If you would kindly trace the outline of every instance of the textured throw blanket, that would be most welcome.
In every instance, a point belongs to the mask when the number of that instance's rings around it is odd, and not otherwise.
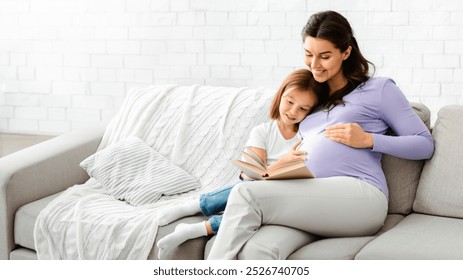
[[[229,162],[234,159],[238,158],[252,127],[268,120],[268,111],[274,92],[270,90],[224,87],[164,85],[139,88],[130,92],[118,113],[108,125],[99,148],[99,151],[130,137],[135,136],[196,179],[200,187],[189,192],[162,196],[156,203],[134,206],[113,197],[97,179],[91,178],[84,184],[71,187],[50,203],[40,214],[37,220],[34,231],[35,244],[39,259],[146,259],[151,251],[157,233],[159,209],[195,197],[200,193],[211,191],[237,180],[237,168]]]

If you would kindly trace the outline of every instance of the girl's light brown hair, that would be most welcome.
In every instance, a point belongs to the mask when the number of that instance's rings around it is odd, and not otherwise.
[[[270,107],[270,119],[277,119],[280,117],[279,108],[282,97],[287,88],[295,88],[300,91],[306,92],[308,94],[313,94],[317,97],[317,101],[312,110],[319,104],[323,104],[328,96],[328,90],[327,85],[318,83],[313,77],[312,73],[307,69],[298,69],[289,74],[284,80],[277,91]],[[298,129],[298,125],[296,125],[296,129]]]

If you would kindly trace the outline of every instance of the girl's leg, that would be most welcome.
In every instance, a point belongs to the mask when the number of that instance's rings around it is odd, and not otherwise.
[[[159,250],[158,253],[158,259],[165,259],[169,253],[175,248],[186,241],[192,239],[208,235],[206,222],[199,222],[201,223],[189,224],[182,223],[176,226],[174,232],[166,236],[158,241],[157,246]]]
[[[261,226],[269,224],[287,226],[322,236],[331,237],[346,236],[359,236],[373,234],[382,226],[387,213],[387,198],[379,189],[363,181],[348,177],[333,177],[331,178],[248,182],[237,185],[231,193],[218,234],[209,254],[209,259],[236,259],[238,254],[246,243],[257,231]]]
[[[217,234],[218,228],[219,228],[222,215],[212,216],[208,221],[192,224],[187,224],[183,223],[178,225],[175,229],[174,232],[166,236],[158,241],[157,246],[159,250],[158,253],[158,259],[164,259],[170,251],[186,241],[192,239],[204,236],[213,235]]]
[[[181,205],[168,208],[160,215],[160,225],[165,225],[182,217],[192,215],[201,212],[207,216],[217,213],[224,210],[231,190],[234,185],[230,185],[216,191],[200,195],[199,200],[195,200]],[[195,224],[180,224],[175,228],[174,232],[166,236],[157,242],[157,247],[159,248],[158,255],[159,259],[164,259],[171,250],[188,240],[204,236],[216,234],[220,225],[222,215],[211,217],[208,221]]]
[[[232,189],[236,184],[232,184],[212,192],[201,194],[199,199],[199,203],[201,211],[204,215],[209,216],[214,215],[224,210],[227,204],[228,198]]]
[[[207,222],[210,227],[212,234],[209,235],[217,235],[222,219],[223,215],[214,215],[216,216],[212,216]]]
[[[158,215],[159,219],[159,226],[164,226],[183,217],[190,216],[201,212],[201,210],[198,197],[185,203],[176,205],[160,210]]]
[[[234,185],[230,185],[216,191],[200,195],[199,200],[197,197],[193,200],[187,201],[186,203],[169,207],[159,211],[159,225],[162,226],[166,225],[183,217],[190,216],[202,212],[204,215],[209,216],[217,213],[224,210],[227,203],[228,197],[230,192]]]

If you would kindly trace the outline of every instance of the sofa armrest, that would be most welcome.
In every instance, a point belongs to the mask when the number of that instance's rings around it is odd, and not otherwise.
[[[14,248],[14,217],[18,207],[64,190],[74,185],[83,183],[89,178],[87,174],[79,165],[81,161],[96,151],[103,135],[105,126],[101,124],[85,129],[65,134],[6,156],[0,159],[0,259],[8,259],[10,253]]]

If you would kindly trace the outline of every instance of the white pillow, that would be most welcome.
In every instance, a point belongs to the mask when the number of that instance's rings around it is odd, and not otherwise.
[[[132,205],[137,206],[153,203],[160,199],[162,195],[172,195],[189,191],[200,187],[200,184],[189,174],[178,166],[174,164],[146,144],[141,139],[134,137],[130,137],[107,147],[90,156],[81,162],[80,165],[89,175],[99,181],[107,191],[117,199],[123,200]]]

